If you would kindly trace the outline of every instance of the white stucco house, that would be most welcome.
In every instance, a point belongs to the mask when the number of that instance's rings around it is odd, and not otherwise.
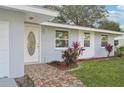
[[[0,6],[0,77],[10,77],[8,78],[20,77],[24,75],[24,65],[33,63],[34,64],[41,63],[45,63],[57,60],[62,60],[61,55],[63,50],[67,49],[71,45],[73,41],[78,41],[85,49],[84,53],[80,57],[80,59],[86,58],[105,57],[107,56],[106,52],[104,48],[104,47],[107,42],[112,44],[113,46],[114,44],[114,38],[123,34],[124,33],[113,31],[103,30],[85,27],[68,25],[64,24],[53,23],[49,22],[51,20],[58,15],[58,12],[51,10],[46,9],[36,6]],[[114,54],[114,51],[112,51],[111,56],[115,55]]]

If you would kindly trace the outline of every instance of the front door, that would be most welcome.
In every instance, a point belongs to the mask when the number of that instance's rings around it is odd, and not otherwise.
[[[0,20],[0,78],[3,77],[8,77],[9,75],[9,23],[7,22],[1,22]]]
[[[24,40],[25,46],[24,44],[25,50],[24,48],[25,52],[25,58],[24,56],[25,60],[25,63],[35,63],[39,62],[39,49],[40,41],[39,37],[40,27],[39,25],[31,24],[25,24],[25,42]]]

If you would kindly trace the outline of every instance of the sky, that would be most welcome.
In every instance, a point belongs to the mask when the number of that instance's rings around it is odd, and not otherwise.
[[[107,5],[106,7],[107,11],[108,9],[109,15],[108,19],[115,22],[119,23],[121,28],[124,30],[124,5]]]

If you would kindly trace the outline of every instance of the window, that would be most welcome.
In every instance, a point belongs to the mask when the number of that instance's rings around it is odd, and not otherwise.
[[[119,45],[119,41],[118,40],[114,40],[114,44],[115,46]]]
[[[108,36],[106,35],[102,35],[101,38],[101,47],[105,47],[108,42]]]
[[[27,46],[28,52],[30,56],[34,56],[33,55],[35,52],[36,45],[36,41],[35,36],[33,32],[30,32],[28,35],[27,42],[28,40]]]
[[[90,33],[84,33],[84,47],[90,47]]]
[[[68,41],[69,38],[68,31],[58,31],[57,29],[56,34],[56,47],[59,48],[64,48],[68,47],[69,43],[68,45],[69,39]]]

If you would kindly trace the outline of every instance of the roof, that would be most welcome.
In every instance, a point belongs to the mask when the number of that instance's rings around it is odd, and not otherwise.
[[[110,30],[106,30],[93,28],[85,27],[72,25],[63,24],[57,23],[48,22],[44,22],[40,24],[46,26],[58,27],[72,29],[82,30],[89,31],[97,32],[106,33],[115,34],[120,35],[124,35],[124,33],[123,32],[119,32]]]
[[[8,9],[12,9],[20,11],[26,11],[40,14],[48,15],[56,17],[59,13],[59,12],[52,10],[40,7],[36,7],[32,5],[1,5],[0,7],[7,8]]]

